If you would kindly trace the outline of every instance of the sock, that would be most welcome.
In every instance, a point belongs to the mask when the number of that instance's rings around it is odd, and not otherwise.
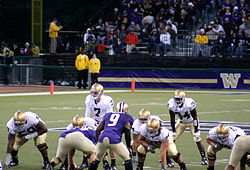
[[[116,159],[115,158],[111,158],[111,166],[116,166]]]

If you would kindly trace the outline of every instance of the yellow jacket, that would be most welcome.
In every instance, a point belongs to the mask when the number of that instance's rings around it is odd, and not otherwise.
[[[79,54],[76,58],[75,62],[75,66],[78,71],[85,70],[83,69],[88,69],[89,63],[89,59],[87,55],[83,54]]]
[[[49,29],[49,37],[53,38],[57,38],[58,36],[58,30],[59,32],[61,28],[57,26],[55,22],[51,22]]]
[[[202,45],[208,44],[208,37],[209,36],[205,35],[198,34],[195,38],[195,42],[197,43],[204,44]]]
[[[89,73],[100,73],[100,69],[101,65],[100,60],[97,58],[93,59],[93,57],[89,62]]]

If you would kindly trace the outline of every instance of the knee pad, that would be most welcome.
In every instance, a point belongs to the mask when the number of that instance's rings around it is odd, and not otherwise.
[[[48,149],[48,147],[46,143],[42,144],[41,144],[37,146],[38,150],[41,151]]]
[[[132,161],[131,160],[127,160],[125,161],[124,162],[125,170],[129,170],[133,169]]]
[[[181,155],[179,152],[174,156],[172,157],[175,162],[178,162],[179,158]]]
[[[207,156],[208,160],[213,161],[217,160],[216,159],[216,155],[211,153],[207,153]]]

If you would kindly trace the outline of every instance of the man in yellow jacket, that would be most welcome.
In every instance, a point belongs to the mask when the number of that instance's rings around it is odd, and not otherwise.
[[[91,75],[91,86],[96,83],[98,83],[98,78],[100,71],[101,64],[99,59],[97,58],[95,53],[94,53],[89,63],[89,72]]]
[[[80,90],[82,86],[83,89],[86,89],[87,88],[88,74],[89,61],[89,57],[85,54],[84,55],[84,50],[82,50],[82,53],[77,56],[75,62],[75,66],[78,72],[78,85],[77,85]]]
[[[193,56],[199,56],[201,52],[202,57],[203,56],[209,56],[208,40],[208,36],[205,34],[205,30],[204,29],[200,29],[200,33],[197,35],[196,36],[194,40],[195,44],[194,43]]]
[[[62,26],[58,26],[57,23],[58,22],[56,18],[53,18],[52,22],[50,23],[49,32],[49,37],[51,41],[50,44],[50,53],[56,53],[57,41],[58,36],[58,32],[63,28]]]

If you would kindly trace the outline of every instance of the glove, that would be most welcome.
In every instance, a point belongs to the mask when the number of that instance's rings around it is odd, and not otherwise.
[[[137,152],[132,152],[132,164],[136,165],[137,164],[136,153]]]
[[[176,132],[172,132],[172,137],[176,137],[177,136]]]
[[[164,166],[160,169],[163,170],[167,170],[167,168],[168,167]]]
[[[214,147],[216,148],[214,149],[220,150],[224,147],[220,144],[218,143],[217,144],[216,143]]]
[[[193,135],[194,137],[198,139],[199,137],[200,139],[200,135],[199,132],[195,132]]]
[[[24,135],[24,139],[29,140],[34,138],[38,136],[38,133],[36,132],[29,134],[25,136]]]
[[[152,153],[155,153],[155,151],[151,145],[148,145],[147,150]]]
[[[8,153],[6,157],[5,164],[4,168],[6,169],[10,168],[10,164],[12,160],[12,158],[11,154]]]

